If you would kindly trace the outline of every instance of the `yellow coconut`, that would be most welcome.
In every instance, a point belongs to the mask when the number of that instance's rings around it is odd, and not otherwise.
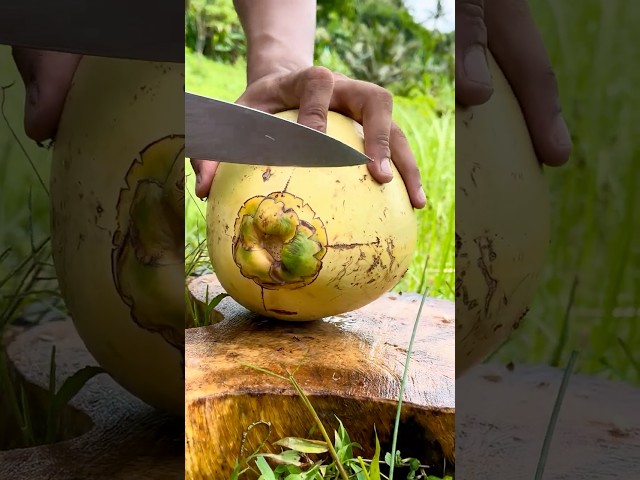
[[[389,184],[379,184],[371,176],[366,165],[332,168],[328,167],[314,168],[250,166],[224,163],[218,167],[209,197],[207,209],[207,242],[212,265],[225,291],[247,309],[275,319],[298,321],[309,321],[354,310],[371,302],[396,285],[408,269],[416,244],[416,218],[402,179],[394,166],[394,178]],[[327,134],[364,152],[362,127],[352,120],[335,112],[329,112]],[[282,118],[296,122],[297,109],[277,114]]]
[[[456,107],[456,369],[458,375],[494,352],[520,324],[534,297],[549,244],[550,214],[549,195],[541,165],[536,156],[524,118],[516,98],[494,58],[490,54],[489,65],[493,78],[494,94],[486,104],[470,108]]]
[[[94,357],[118,382],[132,393],[153,406],[180,414],[184,414],[184,142],[183,65],[84,57],[77,70],[63,112],[53,152],[51,184],[53,256],[62,293],[79,334]]]

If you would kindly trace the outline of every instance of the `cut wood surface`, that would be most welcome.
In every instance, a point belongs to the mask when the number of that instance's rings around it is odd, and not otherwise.
[[[563,370],[548,367],[515,365],[512,369],[496,364],[486,364],[475,367],[457,381],[456,479],[529,480],[534,478],[545,434],[563,376]],[[640,388],[581,375],[572,375],[561,408],[550,448],[543,480],[562,480],[640,479]]]
[[[131,395],[105,374],[99,374],[91,379],[71,401],[64,415],[66,435],[75,434],[73,438],[54,444],[28,448],[0,451],[0,479],[92,480],[96,479],[139,480],[171,480],[184,478],[184,455],[183,446],[184,428],[183,417],[177,418],[160,413]],[[45,390],[48,386],[52,345],[56,345],[56,383],[59,387],[65,379],[86,365],[96,365],[95,359],[87,352],[70,319],[44,323],[17,335],[8,346],[7,353],[11,369],[26,386],[33,397],[40,397],[42,406],[46,404]]]
[[[271,422],[267,445],[285,436],[306,436],[314,421],[288,382],[248,367],[246,363],[284,375],[291,371],[332,435],[338,425],[334,415],[342,420],[353,441],[359,442],[365,449],[356,453],[371,457],[374,444],[374,425],[383,446],[388,451],[407,350],[421,299],[421,295],[389,293],[365,307],[350,313],[313,322],[291,322],[266,319],[250,312],[228,297],[222,300],[211,315],[215,325],[188,329],[186,333],[185,371],[186,429],[185,449],[186,477],[191,479],[228,478],[236,459],[252,452],[268,433],[266,425],[260,423],[248,430],[256,422]],[[441,472],[444,458],[451,463],[454,458],[455,393],[454,302],[429,298],[423,308],[408,374],[398,448],[404,457],[415,456],[435,466],[433,472]],[[193,279],[188,288],[204,312],[203,304],[223,291],[214,274]]]

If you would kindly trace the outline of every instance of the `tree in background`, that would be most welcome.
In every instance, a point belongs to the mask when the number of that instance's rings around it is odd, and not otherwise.
[[[316,63],[349,76],[381,85],[397,95],[412,97],[433,94],[445,84],[450,85],[453,81],[453,33],[445,34],[429,30],[415,21],[402,0],[318,0],[315,58]],[[185,43],[188,48],[220,62],[233,64],[245,55],[246,49],[245,39],[231,0],[191,0],[185,18]]]
[[[245,55],[246,45],[244,34],[233,5],[233,0],[190,0],[185,14],[185,45],[194,51],[220,62],[233,64]]]

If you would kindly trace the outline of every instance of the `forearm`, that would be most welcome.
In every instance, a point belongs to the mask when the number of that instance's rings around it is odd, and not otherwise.
[[[247,80],[249,84],[264,76],[280,71],[287,71],[309,67],[313,65],[313,59],[316,18],[316,0],[234,0],[234,4],[244,30],[247,40]]]

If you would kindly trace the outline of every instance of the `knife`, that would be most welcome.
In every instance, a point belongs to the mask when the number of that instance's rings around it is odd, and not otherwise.
[[[74,0],[0,0],[0,43],[20,47],[116,58],[184,63],[184,8],[181,2],[148,0],[114,0],[104,1]]]
[[[185,92],[185,156],[194,159],[206,159],[234,163],[257,165],[311,167],[335,167],[359,165],[369,163],[371,159],[356,149],[315,129],[248,107]]]

